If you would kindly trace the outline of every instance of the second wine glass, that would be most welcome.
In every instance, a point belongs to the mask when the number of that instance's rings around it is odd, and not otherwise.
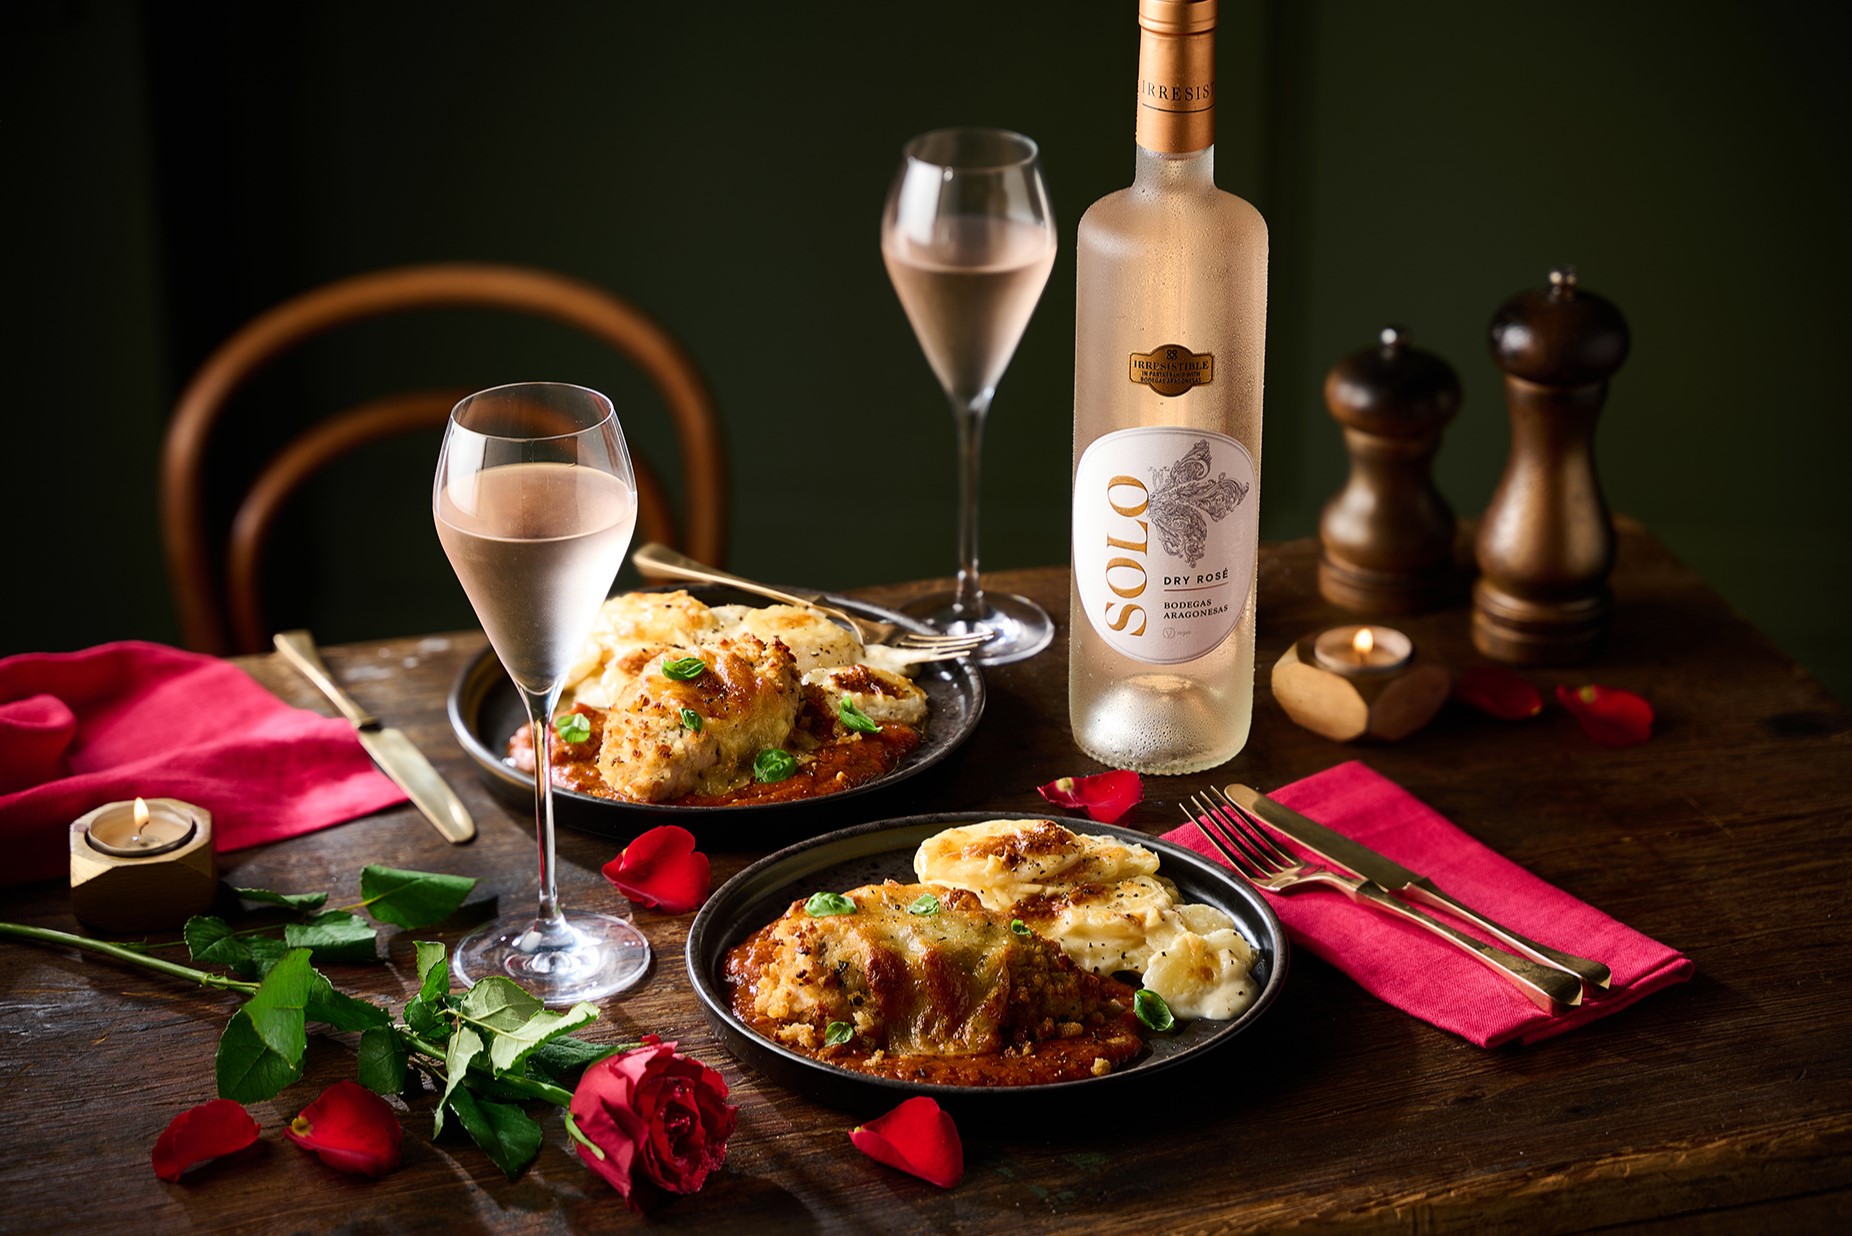
[[[1049,645],[1054,627],[1047,613],[1025,597],[984,592],[979,577],[978,509],[982,432],[991,401],[1043,290],[1056,254],[1055,230],[1035,143],[1020,134],[990,128],[952,128],[927,133],[908,143],[887,199],[881,230],[882,254],[891,280],[925,356],[951,404],[958,438],[958,576],[955,590],[919,598],[905,609],[943,632],[965,632],[981,625],[995,633],[976,654],[982,664],[996,664],[1027,658]]]

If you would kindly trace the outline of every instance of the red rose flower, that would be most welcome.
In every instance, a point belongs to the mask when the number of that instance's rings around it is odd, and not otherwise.
[[[1119,770],[1081,777],[1064,777],[1038,787],[1038,793],[1047,801],[1064,809],[1077,810],[1091,819],[1103,823],[1115,823],[1143,799],[1142,779],[1137,772]]]
[[[617,857],[603,867],[603,874],[629,900],[670,913],[681,913],[697,909],[707,897],[710,884],[710,863],[707,856],[695,850],[695,837],[680,826],[667,825],[651,828],[634,839]]]
[[[952,1188],[961,1181],[964,1168],[962,1142],[951,1116],[928,1096],[914,1096],[886,1114],[852,1130],[850,1136],[855,1147],[877,1161],[919,1177],[942,1188]]]
[[[1490,665],[1476,665],[1462,671],[1454,687],[1455,697],[1489,715],[1502,720],[1521,720],[1537,716],[1543,711],[1543,699],[1536,687],[1509,669]]]
[[[255,1143],[259,1134],[259,1125],[240,1104],[222,1097],[191,1108],[175,1117],[158,1138],[152,1153],[153,1170],[160,1179],[171,1182],[178,1181],[187,1171],[221,1157],[235,1153]]]
[[[720,1073],[650,1034],[640,1047],[598,1061],[585,1070],[569,1106],[569,1124],[581,1159],[617,1191],[632,1211],[646,1211],[668,1194],[693,1194],[722,1163],[737,1119],[737,1108],[725,1102],[729,1088]]]
[[[399,1166],[403,1131],[396,1113],[383,1098],[352,1080],[342,1080],[329,1087],[294,1119],[284,1132],[295,1142],[318,1155],[329,1166],[341,1171],[378,1178]]]
[[[1557,701],[1568,711],[1574,715],[1591,738],[1604,745],[1623,746],[1644,742],[1651,736],[1654,714],[1650,704],[1637,694],[1621,689],[1591,684],[1574,689],[1559,684],[1555,690]]]

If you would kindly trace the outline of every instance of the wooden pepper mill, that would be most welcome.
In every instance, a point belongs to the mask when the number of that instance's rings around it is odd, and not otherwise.
[[[1473,638],[1478,651],[1495,660],[1524,665],[1567,665],[1586,660],[1605,634],[1612,602],[1606,581],[1614,561],[1615,540],[1611,518],[1597,479],[1593,455],[1595,420],[1605,400],[1609,379],[1626,358],[1630,335],[1621,313],[1610,301],[1579,288],[1573,267],[1552,270],[1549,287],[1521,292],[1500,307],[1490,326],[1493,359],[1504,369],[1512,432],[1510,456],[1477,535],[1476,556],[1481,575],[1474,587]]]
[[[1329,412],[1342,426],[1351,465],[1347,486],[1325,505],[1320,524],[1322,547],[1317,583],[1324,599],[1342,608],[1363,613],[1416,613],[1446,601],[1453,588],[1454,515],[1432,480],[1432,465],[1444,426],[1454,417],[1460,402],[1460,385],[1454,370],[1437,355],[1408,345],[1405,330],[1391,325],[1381,331],[1379,347],[1362,349],[1343,358],[1329,371],[1324,390]]]

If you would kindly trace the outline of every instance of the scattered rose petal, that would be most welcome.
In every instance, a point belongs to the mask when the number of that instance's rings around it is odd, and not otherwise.
[[[298,1115],[284,1131],[293,1141],[317,1154],[329,1166],[341,1171],[378,1178],[399,1166],[403,1131],[396,1113],[383,1098],[350,1079],[334,1083]]]
[[[683,913],[697,909],[706,899],[710,886],[710,863],[708,857],[695,849],[695,836],[677,825],[652,827],[633,840],[619,855],[603,867],[603,874],[629,900],[670,913]]]
[[[919,1177],[942,1188],[952,1188],[960,1182],[964,1169],[962,1143],[952,1118],[930,1097],[914,1096],[886,1114],[852,1130],[850,1136],[855,1147],[877,1161]]]
[[[1543,709],[1542,695],[1534,685],[1509,669],[1491,665],[1475,665],[1463,671],[1455,683],[1454,696],[1482,712],[1503,720],[1524,720],[1539,715]]]
[[[171,1182],[178,1181],[187,1171],[221,1157],[232,1154],[254,1144],[259,1135],[259,1125],[241,1105],[231,1100],[219,1098],[191,1108],[177,1115],[158,1138],[152,1153],[153,1170],[160,1179]]]
[[[1063,777],[1038,788],[1038,792],[1047,802],[1066,809],[1080,811],[1089,818],[1102,823],[1115,823],[1143,799],[1142,777],[1134,771],[1117,770],[1083,777]]]
[[[737,1124],[737,1108],[726,1102],[728,1086],[720,1073],[653,1035],[645,1035],[640,1047],[600,1060],[586,1069],[569,1104],[569,1123],[581,1160],[615,1189],[632,1211],[647,1211],[667,1195],[697,1192],[725,1159],[729,1139]]]
[[[1650,738],[1655,715],[1649,703],[1638,695],[1622,689],[1590,684],[1574,689],[1559,684],[1555,690],[1557,701],[1576,717],[1590,737],[1603,745],[1620,746],[1638,744]]]

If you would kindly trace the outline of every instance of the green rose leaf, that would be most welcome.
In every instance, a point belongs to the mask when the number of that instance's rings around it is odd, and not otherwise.
[[[512,1181],[533,1162],[543,1141],[542,1127],[514,1104],[477,1099],[467,1088],[454,1090],[446,1101],[472,1139],[504,1173]]]
[[[849,1042],[854,1036],[854,1029],[852,1023],[837,1021],[827,1023],[824,1039],[825,1046],[838,1046]]]
[[[845,696],[840,699],[838,711],[839,720],[849,729],[858,733],[873,734],[881,732],[882,726],[874,721],[849,698]]]
[[[271,971],[254,994],[236,1011],[221,1037],[214,1065],[219,1096],[245,1104],[272,1098],[301,1075],[306,1043],[305,1013],[311,982],[310,956],[307,950],[291,950]]]
[[[805,912],[814,917],[822,917],[855,913],[857,909],[856,903],[848,897],[834,892],[819,892],[811,895],[805,902]]]
[[[361,886],[367,909],[375,919],[407,929],[420,929],[442,921],[458,909],[476,884],[476,879],[445,874],[411,871],[369,864],[362,871]]]
[[[665,659],[662,663],[661,671],[665,677],[680,681],[691,681],[702,676],[707,670],[707,664],[698,656],[690,656],[674,660]]]
[[[407,1070],[408,1049],[398,1034],[389,1028],[370,1028],[362,1031],[357,1052],[357,1080],[375,1093],[385,1095],[397,1094],[404,1090]]]
[[[684,728],[696,733],[701,732],[704,726],[704,721],[700,714],[691,708],[684,707],[680,711],[680,720]]]
[[[434,1001],[448,993],[449,983],[446,946],[440,942],[418,941],[415,945],[417,971],[420,979],[420,990],[417,997],[428,1002]]]
[[[483,1050],[485,1043],[474,1027],[463,1023],[457,1027],[448,1044],[445,1064],[446,1080],[445,1089],[435,1114],[433,1133],[434,1138],[442,1133],[445,1110],[450,1108],[452,1098],[467,1077],[470,1065]]]
[[[284,942],[290,949],[310,949],[316,961],[369,962],[377,960],[377,928],[353,914],[343,910],[323,912],[304,923],[285,925]]]
[[[922,916],[936,915],[940,910],[940,903],[936,896],[930,893],[926,893],[914,900],[907,908],[910,914]]]
[[[580,1002],[565,1012],[541,1011],[514,1029],[497,1032],[490,1046],[490,1060],[493,1073],[500,1075],[518,1070],[532,1052],[549,1039],[582,1027],[597,1019],[598,1011],[594,1004]]]
[[[774,783],[789,778],[797,771],[797,761],[789,752],[776,748],[761,750],[755,758],[753,767],[755,780],[764,783]]]
[[[341,1031],[364,1031],[391,1027],[391,1018],[387,1010],[369,1001],[354,997],[338,990],[318,971],[311,970],[305,1013],[307,1020],[319,1022]]]
[[[1165,1000],[1155,991],[1140,988],[1134,995],[1134,1012],[1139,1021],[1152,1030],[1162,1032],[1171,1030],[1175,1025],[1175,1019]]]
[[[325,905],[329,897],[327,892],[296,894],[285,894],[265,889],[234,887],[233,892],[243,900],[279,906],[297,911],[306,912],[319,909]]]
[[[256,977],[257,971],[250,946],[243,937],[238,936],[224,919],[214,916],[195,916],[188,919],[183,928],[183,938],[195,963],[226,966],[241,977]]]
[[[524,1025],[545,1008],[540,1000],[511,980],[500,976],[491,976],[476,983],[458,1002],[457,1009],[464,1018],[497,1033],[511,1032]]]
[[[559,738],[566,743],[575,744],[586,741],[591,735],[591,726],[589,720],[584,714],[577,712],[568,712],[555,719],[555,729]]]
[[[251,973],[248,977],[266,977],[277,963],[281,961],[291,949],[285,941],[269,936],[245,937],[251,956]]]
[[[563,1034],[546,1040],[527,1057],[526,1066],[528,1075],[568,1089],[575,1088],[584,1070],[592,1064],[624,1049],[618,1045],[593,1043],[570,1035]]]
[[[428,1001],[421,997],[415,996],[406,1003],[404,1011],[406,1025],[415,1035],[436,1042],[443,1042],[451,1034],[451,1023],[442,1014],[442,1003],[437,1001]]]

